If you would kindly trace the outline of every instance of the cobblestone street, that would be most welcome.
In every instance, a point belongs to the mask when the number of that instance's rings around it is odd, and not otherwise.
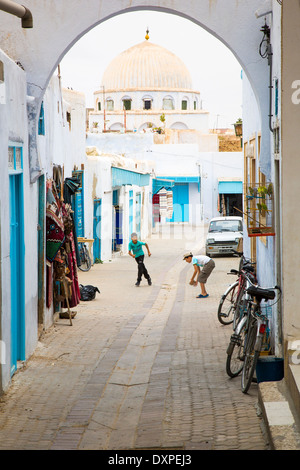
[[[150,288],[144,280],[139,288],[135,287],[137,264],[127,256],[117,256],[110,262],[94,265],[88,273],[79,273],[81,284],[98,286],[101,292],[92,302],[83,302],[75,309],[77,313],[71,327],[68,320],[60,319],[41,339],[33,356],[13,377],[11,386],[1,399],[0,410],[0,449],[163,449],[262,450],[267,448],[262,431],[262,420],[257,414],[257,387],[254,383],[246,396],[240,391],[240,378],[230,380],[225,371],[226,349],[231,332],[231,326],[222,326],[217,319],[217,307],[221,295],[233,278],[225,274],[239,263],[236,258],[215,258],[216,267],[208,281],[209,299],[195,299],[199,291],[188,284],[193,267],[182,261],[182,255],[187,249],[199,253],[203,247],[204,230],[194,231],[190,227],[182,238],[180,226],[169,237],[156,235],[148,241],[153,256],[144,260],[154,283]]]

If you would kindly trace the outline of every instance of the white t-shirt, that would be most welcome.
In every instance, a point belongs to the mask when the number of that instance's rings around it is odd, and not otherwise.
[[[211,259],[210,257],[203,255],[199,255],[197,256],[193,256],[192,260],[192,264],[195,265],[202,267],[210,261]]]

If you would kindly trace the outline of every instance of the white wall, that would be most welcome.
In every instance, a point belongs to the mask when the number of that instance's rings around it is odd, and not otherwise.
[[[97,198],[102,199],[102,212],[101,235],[101,260],[109,260],[112,256],[112,193],[111,180],[111,161],[109,158],[92,156],[88,156],[85,168],[85,234],[87,238],[93,238],[93,221],[94,199]]]
[[[5,81],[1,88],[5,88],[4,98],[0,105],[0,161],[1,173],[0,200],[1,210],[0,215],[1,229],[0,233],[1,241],[1,295],[2,299],[1,310],[1,340],[5,342],[6,348],[6,363],[1,366],[1,381],[0,388],[6,389],[10,381],[10,374],[11,312],[10,258],[10,215],[9,192],[8,157],[8,147],[10,142],[23,145],[24,220],[25,266],[25,347],[26,359],[30,356],[34,349],[37,339],[37,211],[37,185],[30,185],[29,177],[28,144],[27,113],[26,90],[27,92],[26,77],[24,71],[11,60],[0,50],[0,59],[4,65]]]
[[[57,75],[53,75],[48,87],[44,96],[45,122],[45,136],[39,136],[39,145],[42,167],[44,172],[50,177],[52,177],[54,164],[64,166],[64,177],[70,177],[75,166],[80,167],[81,163],[85,163],[85,98],[84,94],[72,90],[64,89],[61,90],[59,80]],[[71,127],[70,129],[66,117],[68,111],[71,115]]]
[[[101,245],[101,257],[102,261],[109,261],[112,257],[113,218],[113,190],[118,188],[112,188],[111,167],[118,161],[123,163],[123,169],[135,169],[135,163],[129,159],[123,159],[115,155],[99,155],[99,150],[95,147],[87,146],[87,161],[85,167],[85,233],[88,238],[93,238],[93,202],[95,198],[102,198],[102,204]],[[123,186],[119,188],[120,192],[119,204],[123,209],[123,240],[122,253],[126,254],[128,250],[128,244],[130,239],[129,226],[129,191],[133,191],[134,210],[133,211],[133,231],[136,231],[136,225],[135,201],[137,193],[141,193],[141,199],[142,203],[141,212],[141,238],[144,239],[149,236],[149,219],[151,215],[151,208],[150,197],[152,182],[148,187],[128,186]]]
[[[60,165],[63,169],[63,178],[71,177],[75,166],[81,169],[81,165],[85,163],[86,159],[85,148],[85,98],[84,94],[71,90],[61,88],[58,76],[54,74],[51,79],[43,99],[45,118],[45,135],[39,135],[38,138],[39,151],[42,170],[47,178],[53,178],[53,165]],[[48,309],[45,303],[44,312],[44,326],[46,329],[53,324],[53,305]],[[67,121],[67,111],[71,116],[71,127]]]

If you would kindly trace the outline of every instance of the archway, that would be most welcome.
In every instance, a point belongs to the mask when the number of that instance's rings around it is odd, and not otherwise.
[[[179,130],[187,130],[188,128],[188,127],[185,123],[177,121],[171,125],[170,128],[170,129]]]
[[[66,0],[62,2],[58,0],[53,0],[50,4],[42,3],[38,0],[27,0],[27,6],[32,11],[34,20],[34,29],[23,31],[19,26],[18,20],[10,15],[1,16],[0,21],[1,26],[0,39],[4,51],[12,58],[18,62],[22,57],[22,66],[27,74],[28,94],[35,98],[31,103],[28,110],[29,124],[29,147],[31,174],[31,181],[35,182],[41,172],[39,163],[36,138],[36,133],[39,111],[44,92],[53,73],[62,58],[75,43],[87,32],[108,19],[126,12],[141,10],[154,10],[177,15],[192,21],[209,32],[228,47],[240,63],[252,86],[258,105],[261,116],[262,127],[261,154],[260,164],[263,171],[268,175],[270,171],[266,158],[269,153],[270,146],[268,128],[269,123],[268,76],[268,63],[258,55],[258,48],[261,38],[261,22],[255,17],[255,12],[261,5],[261,0],[246,0],[242,2],[231,0],[224,2],[219,2],[215,0],[207,0],[201,3],[188,0],[175,6],[173,0],[144,0],[140,2],[136,0],[132,0],[129,8],[127,0],[121,0],[117,2],[103,2],[99,5],[99,0],[91,0],[87,10],[84,0]],[[235,18],[236,27],[232,27],[231,18]]]

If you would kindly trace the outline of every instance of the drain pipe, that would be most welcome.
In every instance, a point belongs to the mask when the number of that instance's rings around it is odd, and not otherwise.
[[[29,9],[28,9],[24,6],[16,3],[10,0],[0,0],[0,10],[1,10],[14,15],[20,18],[22,23],[22,28],[32,28],[33,26],[33,19],[32,14]]]

